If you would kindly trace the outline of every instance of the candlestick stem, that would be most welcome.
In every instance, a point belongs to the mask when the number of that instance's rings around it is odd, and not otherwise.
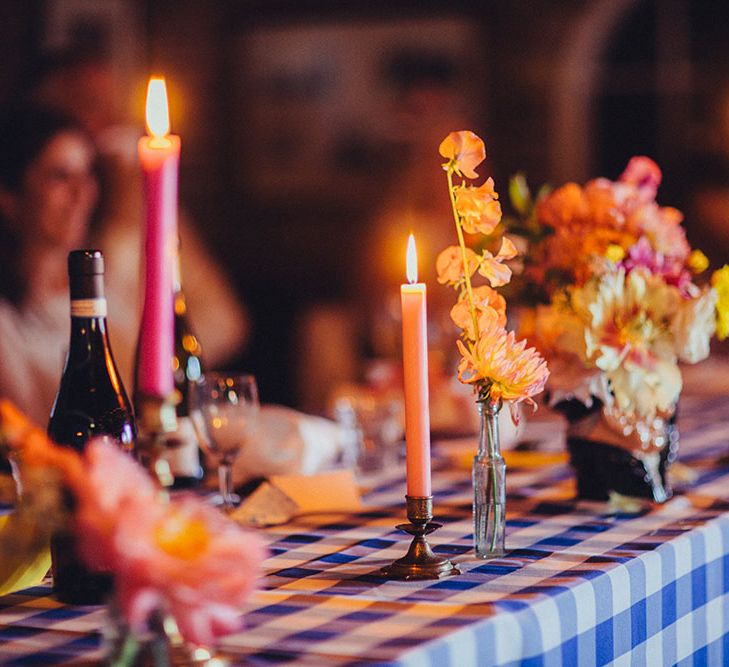
[[[151,472],[155,475],[163,487],[170,487],[174,480],[168,461],[163,458],[162,454],[167,446],[170,435],[176,432],[177,428],[176,408],[177,398],[174,392],[166,398],[145,394],[140,394],[134,398],[137,415],[138,435],[138,450],[141,463]]]
[[[426,536],[441,527],[441,524],[432,522],[432,496],[414,496],[406,495],[406,505],[407,517],[410,523],[397,525],[397,528],[413,536],[413,539],[405,556],[395,561],[381,570],[381,575],[389,579],[398,580],[421,580],[438,579],[448,576],[460,574],[460,570],[449,559],[435,554],[426,540]]]

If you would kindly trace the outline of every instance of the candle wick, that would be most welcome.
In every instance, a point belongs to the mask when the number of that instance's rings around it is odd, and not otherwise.
[[[166,136],[154,136],[150,138],[148,145],[151,148],[169,148],[172,144],[171,140]]]

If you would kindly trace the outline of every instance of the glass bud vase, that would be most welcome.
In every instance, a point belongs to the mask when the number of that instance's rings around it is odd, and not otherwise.
[[[473,504],[474,528],[474,546],[476,556],[483,559],[503,556],[505,552],[506,482],[506,465],[500,451],[498,414],[501,408],[501,402],[477,402],[480,418],[480,434],[477,454],[474,458],[472,475],[474,495]]]

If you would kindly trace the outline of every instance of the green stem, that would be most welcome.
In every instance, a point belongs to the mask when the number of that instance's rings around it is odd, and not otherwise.
[[[489,435],[488,440],[488,458],[491,463],[488,468],[488,472],[491,478],[491,492],[493,500],[493,511],[487,514],[487,522],[490,517],[493,521],[490,549],[492,552],[496,549],[497,535],[499,528],[500,520],[499,495],[497,485],[496,462],[496,457],[497,451],[496,444],[499,438],[499,427],[498,416],[502,406],[502,401],[493,402],[489,399],[484,405],[484,408],[487,412],[487,426]]]
[[[449,168],[446,173],[448,181],[449,195],[460,247],[462,259],[466,289],[471,313],[474,330],[474,340],[478,342],[478,320],[476,312],[471,282],[468,267],[465,241],[462,228],[461,220],[457,210],[452,175],[453,171]]]

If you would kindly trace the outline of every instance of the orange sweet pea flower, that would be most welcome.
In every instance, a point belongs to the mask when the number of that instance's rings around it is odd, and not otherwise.
[[[480,187],[468,186],[462,186],[455,190],[456,209],[461,218],[462,225],[465,232],[469,234],[480,233],[486,235],[491,234],[501,220],[502,214],[501,206],[494,188],[494,181],[489,177]]]
[[[511,280],[512,270],[503,264],[504,261],[515,257],[518,253],[515,244],[505,235],[502,239],[501,247],[496,256],[485,250],[481,256],[478,270],[479,274],[488,279],[492,287],[498,287],[507,284]]]
[[[495,313],[497,323],[502,327],[506,326],[506,302],[503,296],[487,285],[481,285],[473,289],[474,306],[477,312],[477,322],[479,330],[489,322]],[[466,337],[474,341],[477,337],[468,299],[464,293],[458,301],[451,309],[450,316],[453,322],[464,331]]]
[[[442,142],[439,147],[439,154],[450,161],[443,167],[469,178],[478,178],[475,168],[485,159],[485,145],[481,138],[471,131],[465,130],[450,133]]]
[[[509,238],[501,235],[501,246],[495,255],[486,249],[479,255],[466,246],[464,234],[491,235],[500,222],[502,213],[493,179],[489,178],[480,186],[453,183],[453,173],[468,179],[478,177],[475,169],[485,158],[485,148],[482,140],[470,130],[450,133],[439,147],[440,154],[448,160],[443,166],[446,172],[459,245],[446,248],[437,258],[436,265],[439,283],[454,286],[459,293],[457,302],[450,311],[451,320],[462,330],[457,344],[462,356],[458,371],[460,381],[472,385],[479,399],[499,403],[503,400],[515,403],[525,400],[533,403],[531,397],[542,390],[548,374],[546,363],[534,349],[525,349],[525,341],[516,344],[513,333],[506,333],[506,301],[493,288],[510,282],[512,271],[504,262],[517,256],[517,248]],[[566,194],[572,198],[575,208],[580,209],[582,193],[576,185],[577,190]],[[489,281],[490,285],[473,286],[472,280],[476,271]],[[560,206],[553,212],[559,218]],[[575,217],[582,217],[582,211],[576,212]]]
[[[458,246],[449,246],[438,255],[436,262],[437,279],[440,284],[458,285],[464,278],[462,251]],[[467,248],[465,252],[468,266],[469,277],[473,275],[477,269],[479,264],[479,259],[475,252]]]

